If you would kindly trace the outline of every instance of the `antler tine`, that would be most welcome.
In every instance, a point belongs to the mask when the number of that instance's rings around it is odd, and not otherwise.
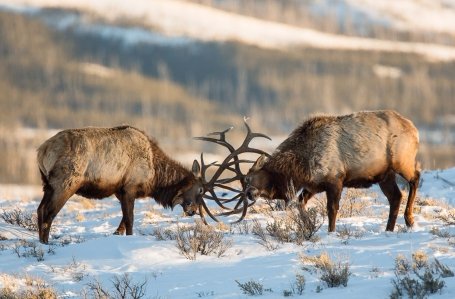
[[[220,135],[220,140],[225,140],[225,134],[234,128],[234,126],[232,126],[228,128],[223,131],[219,132],[213,132],[206,135],[210,136],[215,135]]]
[[[206,172],[209,167],[214,166],[215,166],[217,162],[215,161],[211,163],[206,165],[204,161],[203,154],[202,152],[200,156],[201,162],[201,176],[204,182],[206,182]]]
[[[202,208],[206,211],[209,216],[216,222],[220,222],[219,221],[210,211],[206,205],[206,203],[202,200],[201,206],[200,204],[199,206],[199,210],[200,216],[203,222],[207,225],[207,223],[204,216]]]
[[[249,118],[245,116],[244,119],[244,124],[247,130],[247,135],[244,141],[240,147],[239,148],[239,149],[245,147],[246,150],[261,154],[265,154],[270,156],[268,153],[261,151],[261,153],[257,152],[261,150],[254,149],[249,147],[249,143],[255,138],[258,137],[265,138],[269,140],[271,140],[271,138],[265,134],[253,132],[247,122]]]

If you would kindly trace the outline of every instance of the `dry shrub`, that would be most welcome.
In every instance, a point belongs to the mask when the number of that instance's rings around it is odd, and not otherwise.
[[[358,216],[368,216],[368,208],[372,203],[364,199],[366,197],[370,195],[363,190],[348,188],[344,196],[340,201],[340,208],[338,212],[338,217],[343,218],[348,218]]]
[[[392,280],[393,288],[390,298],[395,299],[406,297],[420,299],[426,298],[430,295],[441,291],[446,284],[443,278],[455,276],[454,275],[453,271],[449,268],[441,263],[436,259],[430,263],[428,260],[428,256],[422,251],[417,251],[412,254],[412,264],[402,255],[397,256],[395,260],[395,279]]]
[[[412,254],[413,266],[412,264],[413,269],[421,269],[428,266],[428,257],[426,253],[422,251],[418,250]]]
[[[1,218],[6,222],[13,225],[17,225],[26,229],[30,231],[38,231],[37,218],[36,214],[35,214],[31,212],[24,211],[19,208],[15,208],[11,210],[5,210],[4,208],[0,214],[0,218]]]
[[[170,228],[166,228],[158,227],[153,229],[152,234],[158,241],[172,240],[176,240],[177,236],[177,233],[171,229]]]
[[[146,221],[150,223],[155,222],[157,218],[161,218],[163,217],[163,213],[159,210],[156,209],[151,206],[144,214],[144,221]]]
[[[87,275],[86,272],[86,265],[80,262],[76,261],[75,257],[73,255],[72,261],[66,266],[60,267],[50,266],[53,273],[60,274],[58,275],[70,277],[72,281],[77,282],[82,281],[85,276]]]
[[[264,291],[268,292],[272,292],[273,291],[269,288],[264,288],[263,284],[259,282],[252,280],[242,283],[236,280],[235,280],[241,290],[242,290],[243,294],[249,295],[250,296],[254,296],[263,295]]]
[[[198,253],[202,255],[209,255],[214,254],[218,257],[221,257],[232,245],[232,240],[224,240],[224,233],[217,231],[209,225],[205,225],[200,221],[196,221],[195,225],[183,227],[181,226],[177,226],[176,245],[182,255],[191,260],[195,260]]]
[[[311,208],[306,210],[300,209],[296,209],[288,210],[284,216],[274,216],[273,221],[266,224],[266,232],[277,241],[283,243],[287,242],[301,245],[306,241],[310,241],[314,242],[318,240],[316,234],[323,224],[324,218],[316,208]]]
[[[128,273],[122,275],[118,275],[114,276],[111,280],[112,286],[108,288],[104,286],[97,280],[88,283],[88,291],[84,289],[81,297],[85,298],[106,299],[139,299],[145,296],[148,282],[147,279],[145,279],[139,282],[135,282]]]
[[[328,288],[343,286],[346,287],[350,276],[351,275],[349,261],[342,261],[340,258],[334,261],[330,257],[327,252],[322,252],[319,256],[313,257],[302,255],[300,256],[300,260],[303,265],[303,269],[310,272],[317,272],[320,276],[320,280],[324,282]],[[307,266],[309,263],[310,267]]]
[[[440,200],[428,197],[424,197],[416,196],[415,203],[415,205],[422,206],[436,206],[444,208],[448,208],[448,205]]]
[[[252,230],[251,222],[244,220],[238,223],[231,224],[229,230],[231,234],[233,234],[237,233],[243,235],[248,235]],[[257,220],[253,220],[253,226],[256,221],[257,223]]]
[[[359,239],[363,237],[364,233],[361,231],[356,230],[351,226],[346,225],[342,225],[338,227],[337,226],[337,231],[336,233],[339,238],[342,239],[342,243],[344,244],[348,244],[349,240],[355,238],[355,239]]]
[[[449,210],[445,213],[443,213],[437,216],[438,219],[442,221],[446,225],[455,225],[455,209],[450,209],[452,210]]]
[[[19,277],[4,275],[1,280],[4,287],[0,289],[0,298],[11,299],[55,299],[59,296],[55,289],[51,287],[43,280],[39,278],[29,276],[23,277]]]
[[[304,290],[306,281],[305,282],[305,277],[301,274],[296,274],[295,281],[291,283],[290,289],[288,290],[283,290],[283,296],[285,297],[289,297],[294,295],[298,295],[298,296],[302,295]]]
[[[272,238],[261,225],[258,220],[253,220],[253,224],[252,233],[259,239],[258,243],[263,246],[269,251],[277,250],[278,246],[274,241]]]
[[[44,258],[45,252],[43,249],[42,245],[34,241],[30,241],[23,239],[19,239],[21,240],[16,241],[13,246],[13,252],[20,258],[22,257],[27,258],[32,257],[36,258],[37,261],[44,261]]]

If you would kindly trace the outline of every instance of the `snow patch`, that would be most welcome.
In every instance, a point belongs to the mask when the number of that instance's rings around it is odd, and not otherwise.
[[[433,44],[398,42],[365,38],[342,36],[294,26],[242,16],[197,4],[182,1],[170,0],[161,0],[149,1],[145,0],[123,1],[102,0],[94,1],[48,0],[9,0],[17,6],[56,7],[89,11],[105,18],[110,21],[127,18],[143,20],[144,23],[159,29],[167,35],[188,37],[205,41],[236,41],[265,48],[284,50],[297,47],[306,47],[330,49],[376,51],[412,53],[422,55],[433,61],[446,61],[455,60],[455,47]],[[379,3],[384,1],[370,1],[375,3]],[[438,26],[448,26],[452,23]],[[111,34],[112,29],[108,29]]]

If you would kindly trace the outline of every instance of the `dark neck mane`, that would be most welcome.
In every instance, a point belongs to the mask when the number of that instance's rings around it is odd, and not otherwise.
[[[278,150],[272,156],[263,167],[272,175],[273,186],[275,194],[280,197],[287,196],[292,180],[292,186],[297,193],[302,188],[308,177],[301,162],[292,151],[287,151],[283,152]]]
[[[151,196],[160,204],[165,208],[172,207],[173,203],[171,203],[181,190],[190,184],[193,179],[193,174],[179,163],[169,157],[160,149],[155,144],[153,152],[154,156],[153,161],[155,173]]]

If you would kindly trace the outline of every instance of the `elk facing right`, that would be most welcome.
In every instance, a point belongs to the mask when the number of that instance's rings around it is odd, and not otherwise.
[[[402,194],[396,182],[396,174],[402,176],[409,184],[409,194],[404,216],[407,227],[413,226],[413,205],[420,178],[419,164],[416,160],[419,140],[418,132],[412,122],[393,110],[362,112],[340,116],[318,116],[310,118],[292,132],[288,138],[280,144],[270,158],[262,154],[251,168],[245,178],[245,192],[248,198],[253,199],[261,196],[267,199],[283,199],[287,202],[292,199],[288,196],[290,190],[302,191],[299,196],[302,208],[315,193],[326,192],[329,223],[328,232],[335,232],[335,222],[343,187],[366,188],[377,182],[389,201],[390,209],[386,230],[393,232],[399,210]]]

